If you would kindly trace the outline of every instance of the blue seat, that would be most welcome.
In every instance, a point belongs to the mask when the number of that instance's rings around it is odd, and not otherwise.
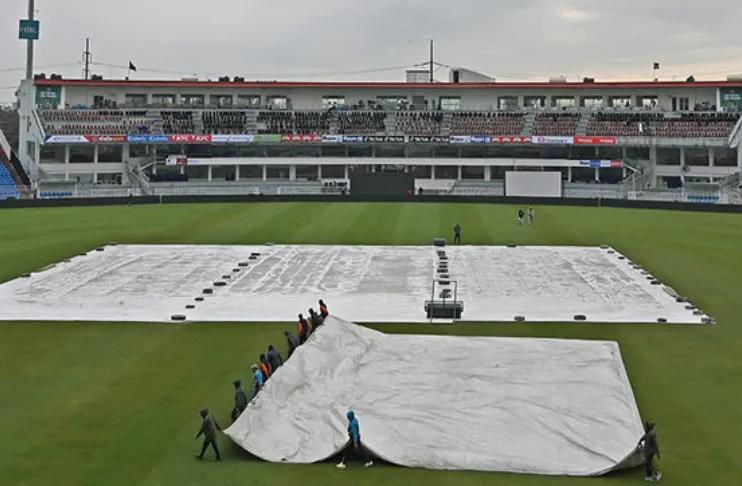
[[[17,199],[20,197],[20,192],[6,165],[0,160],[0,200],[12,198]]]

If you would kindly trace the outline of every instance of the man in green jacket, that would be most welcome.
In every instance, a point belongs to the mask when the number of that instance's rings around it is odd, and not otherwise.
[[[236,421],[237,419],[247,407],[248,399],[245,391],[242,385],[241,380],[235,380],[233,383],[235,390],[234,407],[232,413],[232,422]]]
[[[210,446],[214,449],[217,461],[221,461],[220,453],[217,442],[217,431],[221,432],[221,428],[212,415],[211,416],[207,407],[199,411],[202,418],[202,424],[200,429],[196,436],[196,440],[202,435],[205,437],[200,455],[194,456],[201,461],[207,449]]]

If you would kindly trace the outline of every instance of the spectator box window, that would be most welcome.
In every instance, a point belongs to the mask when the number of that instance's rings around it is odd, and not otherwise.
[[[135,106],[146,106],[147,102],[147,94],[125,94],[125,101],[126,105]]]
[[[615,108],[626,108],[631,106],[631,96],[615,96],[609,98],[609,106]]]
[[[638,98],[638,106],[645,108],[656,108],[658,105],[658,100],[657,96],[642,96]]]
[[[519,102],[518,97],[514,96],[506,96],[498,98],[498,109],[507,111],[510,110],[517,110]]]
[[[604,103],[604,98],[601,96],[585,96],[581,98],[581,107],[594,108],[599,108],[603,107]]]
[[[390,108],[397,108],[407,104],[407,98],[403,96],[378,96],[377,100],[383,107]]]
[[[345,106],[345,97],[339,96],[323,96],[322,103],[322,108],[327,109],[332,107]]]
[[[440,109],[443,110],[456,111],[461,109],[461,97],[440,97]]]
[[[204,106],[204,95],[187,94],[182,96],[182,104],[189,106]]]
[[[545,107],[546,103],[546,97],[542,96],[525,96],[524,99],[524,108],[541,108]]]
[[[570,96],[571,97],[561,96],[556,96],[552,98],[553,107],[560,108],[570,108],[575,107],[575,98]]]
[[[176,97],[172,94],[152,94],[152,103],[156,105],[174,105]]]
[[[671,97],[671,111],[675,112],[679,111],[683,112],[686,111],[690,111],[690,101],[688,97]]]
[[[211,95],[210,98],[211,104],[218,107],[227,108],[231,108],[233,105],[233,95]]]
[[[288,108],[288,99],[284,96],[270,96],[267,100],[268,106],[274,109],[284,110]]]
[[[245,107],[256,108],[260,107],[261,99],[260,95],[238,95],[237,100],[237,105],[241,107]]]

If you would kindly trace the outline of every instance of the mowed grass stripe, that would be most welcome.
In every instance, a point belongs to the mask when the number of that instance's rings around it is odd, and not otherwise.
[[[742,473],[742,460],[736,451],[742,426],[738,424],[739,378],[742,374],[742,298],[742,217],[735,215],[598,208],[536,207],[536,226],[517,226],[515,206],[464,204],[390,204],[258,203],[14,210],[0,211],[0,279],[7,279],[113,240],[123,243],[218,243],[427,244],[437,235],[451,240],[453,225],[462,224],[465,244],[610,244],[649,269],[718,319],[717,327],[553,324],[524,325],[462,324],[456,326],[384,325],[374,326],[387,332],[607,339],[618,340],[643,417],[658,420],[663,449],[662,467],[667,484],[733,484]],[[0,484],[325,484],[508,484],[561,485],[599,481],[608,485],[640,481],[641,471],[630,471],[598,480],[410,470],[390,466],[337,472],[332,464],[287,467],[254,460],[222,438],[225,463],[199,463],[191,457],[200,444],[192,438],[199,425],[197,411],[208,404],[225,423],[232,401],[232,378],[246,378],[249,366],[270,342],[284,348],[281,325],[193,325],[177,326],[55,323],[26,325],[0,324],[0,407],[10,419],[0,451]]]

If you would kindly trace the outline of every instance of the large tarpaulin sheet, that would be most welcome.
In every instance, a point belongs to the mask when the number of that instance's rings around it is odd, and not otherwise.
[[[283,322],[295,318],[297,310],[285,304],[291,301],[305,310],[323,298],[334,312],[356,322],[420,322],[426,320],[424,301],[432,299],[432,283],[445,275],[438,271],[438,249],[431,246],[359,246],[303,245],[250,246],[214,245],[120,245],[101,248],[0,285],[0,320],[49,320],[163,322],[182,314],[189,321],[216,322]],[[532,247],[460,246],[446,247],[448,279],[456,284],[456,295],[464,304],[463,319],[471,321],[513,321],[520,315],[528,321],[569,322],[578,314],[591,322],[702,323],[706,315],[676,297],[652,276],[633,267],[625,257],[610,249],[583,247]]]
[[[644,429],[616,342],[513,338],[461,337],[422,335],[389,335],[331,317],[271,378],[249,407],[226,432],[236,443],[257,457],[273,462],[308,463],[325,460],[342,450],[347,440],[345,411],[352,408],[359,418],[362,440],[366,447],[381,459],[403,466],[436,469],[496,471],[579,476],[597,475],[637,463],[637,443]]]

